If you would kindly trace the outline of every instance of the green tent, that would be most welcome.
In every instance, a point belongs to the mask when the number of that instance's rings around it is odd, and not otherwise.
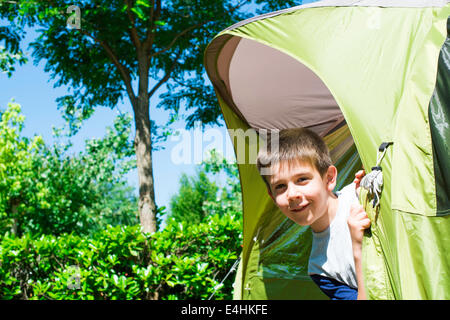
[[[450,1],[421,0],[403,1],[341,1],[325,0],[255,17],[236,24],[218,34],[210,43],[205,53],[204,61],[207,73],[214,87],[227,127],[230,131],[238,160],[243,200],[244,224],[244,245],[235,285],[235,299],[315,299],[326,298],[316,287],[307,275],[307,263],[311,245],[310,228],[298,226],[282,215],[269,198],[264,183],[256,169],[252,132],[260,135],[266,129],[281,129],[295,127],[307,127],[319,133],[329,145],[332,158],[338,168],[338,189],[352,181],[355,173],[363,165],[367,173],[377,163],[378,149],[383,142],[392,142],[380,163],[384,180],[379,206],[373,207],[372,193],[362,192],[361,200],[373,223],[363,242],[363,269],[368,297],[374,299],[450,299],[450,87]]]

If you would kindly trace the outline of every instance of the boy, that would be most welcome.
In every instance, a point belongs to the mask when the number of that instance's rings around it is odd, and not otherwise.
[[[355,182],[345,187],[338,194],[332,193],[336,185],[337,170],[331,161],[328,148],[323,140],[312,131],[304,128],[286,129],[279,132],[278,151],[271,151],[270,140],[266,149],[259,152],[257,162],[258,169],[269,169],[269,175],[262,175],[270,195],[281,211],[289,218],[300,225],[312,227],[313,241],[308,267],[308,273],[312,279],[326,295],[335,300],[346,299],[366,299],[362,280],[361,257],[362,238],[364,230],[370,226],[370,221],[359,203],[356,188],[362,173],[357,173]]]

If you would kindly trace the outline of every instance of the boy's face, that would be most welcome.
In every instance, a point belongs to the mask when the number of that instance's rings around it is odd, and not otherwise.
[[[329,213],[331,206],[336,204],[332,201],[336,199],[332,192],[336,184],[337,169],[333,166],[329,167],[327,172],[323,177],[313,166],[306,162],[297,161],[293,163],[283,163],[276,164],[272,167],[273,173],[270,178],[271,195],[276,204],[286,216],[298,224],[303,226],[310,225],[314,232],[318,232],[322,231],[328,227],[330,219]]]

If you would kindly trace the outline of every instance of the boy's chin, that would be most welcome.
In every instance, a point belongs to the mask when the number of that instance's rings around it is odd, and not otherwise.
[[[306,218],[308,217],[301,217],[294,215],[293,216],[291,212],[290,214],[285,214],[287,217],[295,223],[301,226],[310,226],[313,221],[310,221]]]

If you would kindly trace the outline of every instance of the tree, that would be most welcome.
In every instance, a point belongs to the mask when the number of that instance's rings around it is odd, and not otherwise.
[[[43,141],[41,137],[37,136],[31,140],[20,136],[23,127],[24,117],[20,113],[20,106],[15,103],[10,103],[5,111],[1,113],[0,124],[0,230],[4,232],[6,228],[10,228],[12,233],[16,235],[19,225],[20,215],[20,206],[23,205],[24,191],[32,184],[33,170],[33,159],[38,153],[42,147]]]
[[[190,177],[185,174],[182,175],[180,179],[180,188],[177,194],[170,200],[171,217],[178,221],[182,221],[193,224],[201,223],[208,214],[204,207],[204,204],[209,201],[216,201],[216,196],[218,189],[215,183],[210,181],[204,171],[199,171],[195,177]]]
[[[180,188],[177,194],[172,197],[170,204],[170,218],[190,224],[196,224],[202,222],[209,216],[216,214],[222,216],[226,214],[242,218],[241,198],[241,191],[238,173],[237,164],[229,162],[215,150],[211,150],[209,157],[197,169],[196,175],[190,177],[183,173],[180,179]],[[221,175],[225,175],[226,179],[226,184],[222,187],[218,186],[215,182],[211,181],[208,175],[212,176],[216,180]]]
[[[186,119],[187,127],[191,128],[197,120],[207,124],[218,123],[220,116],[212,87],[206,83],[202,63],[204,49],[213,36],[226,27],[249,16],[241,8],[253,1],[185,0],[108,0],[79,1],[75,7],[72,1],[54,0],[50,1],[20,0],[4,1],[0,9],[0,14],[16,25],[39,26],[40,35],[32,45],[35,61],[46,60],[45,70],[51,73],[51,78],[57,78],[56,86],[70,85],[73,94],[58,98],[58,104],[63,110],[66,118],[73,123],[90,116],[97,106],[113,107],[126,96],[133,107],[136,135],[134,140],[139,180],[139,206],[140,220],[144,232],[152,232],[156,230],[154,190],[152,159],[152,138],[158,135],[158,129],[151,120],[150,101],[159,88],[166,84],[169,91],[161,96],[162,100],[158,107],[162,107],[176,115],[183,101],[187,110],[194,110]],[[292,5],[293,1],[258,1],[261,11]],[[73,28],[68,28],[68,22]]]
[[[233,215],[240,219],[243,217],[242,210],[242,197],[241,186],[239,176],[238,166],[236,162],[231,162],[224,158],[218,151],[214,149],[210,151],[209,156],[202,164],[203,169],[205,172],[214,176],[225,175],[226,178],[224,186],[220,188],[220,193],[216,201],[208,202],[205,203],[205,208],[210,214],[229,215]]]

